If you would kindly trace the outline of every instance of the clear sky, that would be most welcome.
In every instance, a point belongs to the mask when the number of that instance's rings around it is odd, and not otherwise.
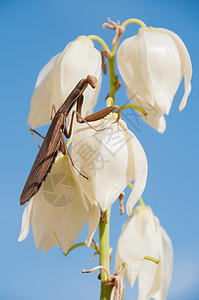
[[[93,299],[98,299],[99,291],[99,284],[96,273],[82,276],[81,270],[90,268],[98,264],[97,256],[91,263],[92,249],[77,249],[66,259],[56,247],[44,254],[36,250],[31,230],[27,239],[21,243],[16,242],[20,231],[23,208],[19,206],[19,197],[31,166],[38,150],[30,134],[26,124],[29,111],[31,97],[37,76],[40,70],[51,57],[64,49],[65,45],[80,35],[96,34],[101,36],[110,44],[113,32],[100,26],[108,17],[123,21],[128,18],[135,17],[142,19],[148,26],[164,27],[176,32],[184,41],[189,51],[193,66],[192,91],[185,110],[180,113],[178,107],[183,94],[183,84],[176,95],[170,114],[167,118],[167,129],[163,136],[140,121],[136,126],[132,122],[130,127],[142,144],[147,154],[149,169],[147,185],[143,197],[146,204],[150,205],[173,241],[174,251],[174,270],[168,300],[199,300],[199,241],[198,237],[199,219],[198,184],[199,180],[198,171],[198,150],[199,72],[199,57],[198,20],[199,6],[197,0],[181,1],[133,0],[111,1],[95,1],[31,0],[0,0],[0,50],[1,144],[0,150],[1,164],[1,190],[0,229],[1,242],[0,251],[0,300],[14,300]],[[111,246],[115,248],[121,227],[127,217],[120,217],[115,204],[112,211],[111,238]],[[128,100],[123,87],[116,97],[116,103],[123,103]],[[104,97],[107,93],[106,84],[105,83],[96,110],[104,107]],[[124,35],[125,38],[136,33],[138,25],[130,25]],[[135,299],[136,291],[131,290],[127,283],[126,299]],[[83,241],[86,234],[86,228],[78,241]],[[114,251],[112,263],[112,270],[114,263]]]

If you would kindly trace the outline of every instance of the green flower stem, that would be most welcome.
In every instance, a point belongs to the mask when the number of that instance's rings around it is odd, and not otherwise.
[[[145,116],[147,116],[147,112],[145,110],[138,106],[132,104],[129,104],[121,106],[121,110],[129,108],[131,108],[135,109],[141,113]]]
[[[141,206],[145,206],[144,202],[141,196],[138,201],[139,201],[139,205]]]
[[[105,213],[105,215],[107,223],[102,220],[100,221],[99,226],[99,233],[100,255],[100,265],[106,268],[110,274],[110,265],[109,240],[109,236],[110,216],[111,208],[110,206]],[[116,90],[115,73],[115,55],[117,47],[117,45],[116,44],[113,48],[109,58],[108,59],[109,71],[110,89],[109,93],[110,101],[107,101],[107,105],[111,101],[112,103],[110,104],[114,104],[115,94]],[[111,295],[112,287],[113,286],[108,286],[105,284],[107,279],[107,275],[105,271],[101,268],[101,291],[100,300],[109,300]],[[112,101],[110,99],[112,98]]]
[[[114,275],[119,275],[123,270],[126,266],[126,265],[127,264],[123,263],[122,264],[118,269]]]
[[[108,208],[106,212],[105,211],[105,215],[107,222],[107,224],[105,221],[101,220],[99,223],[99,235],[100,253],[100,265],[105,267],[109,272],[110,274],[110,263],[109,244],[109,232],[110,216],[111,208]],[[101,291],[100,300],[109,300],[111,295],[112,287],[113,286],[106,286],[105,283],[107,279],[107,275],[105,271],[101,268]]]
[[[109,74],[110,86],[110,90],[109,95],[114,101],[115,97],[116,88],[115,81],[115,65],[114,67],[115,60],[114,62],[115,58],[115,55],[111,55],[109,59],[108,57],[109,70]]]
[[[119,43],[119,39],[118,42],[113,46],[112,50],[111,54],[112,52],[112,56],[115,56],[116,54],[117,48]]]
[[[67,255],[73,250],[79,247],[86,246],[87,246],[86,243],[82,242],[83,243],[78,243],[72,246],[67,252],[68,253],[64,253],[65,256],[69,256]],[[91,244],[90,247],[91,248],[92,248],[97,251],[101,250],[95,247],[95,246]]]
[[[128,19],[121,24],[121,26],[125,27],[129,24],[132,23],[136,23],[140,25],[142,27],[147,27],[145,23],[139,19],[133,18],[129,18],[131,19]]]
[[[86,37],[90,38],[88,39],[96,40],[103,46],[104,50],[105,50],[109,53],[110,53],[110,49],[109,48],[103,39],[96,35],[90,35]]]

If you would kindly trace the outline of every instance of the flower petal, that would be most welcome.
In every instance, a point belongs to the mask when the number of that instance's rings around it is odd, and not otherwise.
[[[82,201],[81,200],[81,194],[78,193],[75,198],[70,205],[66,208],[64,210],[63,214],[59,220],[55,227],[55,231],[62,247],[63,249],[66,254],[69,249],[76,241],[83,229],[86,223],[88,212],[85,208]]]
[[[138,287],[139,291],[139,295],[138,299],[141,300],[150,299],[154,294],[160,287],[161,282],[161,278],[156,278],[156,277],[159,273],[159,263],[158,265],[152,262],[146,261],[148,260],[143,260],[138,277],[139,286]],[[160,226],[159,223],[159,219],[153,215],[153,223],[154,227],[153,228],[154,232],[153,239],[152,239],[150,244],[148,244],[147,255],[157,259],[160,259],[160,251],[161,251],[159,243],[159,230]]]
[[[42,246],[43,253],[47,252],[47,251],[56,245],[56,243],[54,239],[50,236],[50,237],[46,239]]]
[[[175,43],[171,37],[158,29],[159,28],[150,28],[145,32],[147,44],[147,48],[149,67],[156,105],[161,109],[162,113],[168,114],[169,113],[174,96],[179,86],[181,79],[181,62],[179,53]]]
[[[27,237],[32,220],[32,213],[33,199],[31,199],[26,206],[23,213],[22,222],[21,230],[18,240],[19,242],[24,240]]]
[[[59,219],[62,212],[58,209],[55,208],[48,203],[45,199],[43,195],[43,189],[41,188],[39,192],[33,197],[34,200],[33,215],[32,219],[33,231],[34,238],[37,250],[39,251],[40,246],[45,242],[45,240],[49,238],[54,230],[55,225],[58,220]],[[49,183],[47,180],[45,183]],[[46,187],[47,185],[43,186]],[[50,176],[47,177],[50,178]]]
[[[152,298],[148,296],[152,286],[153,286],[155,276],[156,272],[158,266],[155,263],[147,261],[143,261],[142,264],[138,278],[138,285],[139,293],[138,300],[144,300]]]
[[[123,263],[124,263],[121,259],[119,255],[119,250],[117,246],[117,248],[115,260],[115,264],[114,273],[115,273],[121,269],[119,268],[121,268]],[[123,277],[123,281],[125,282],[127,278],[128,273],[127,268],[129,266],[125,265],[123,269],[121,270],[123,271],[120,271],[120,276]]]
[[[59,64],[59,60],[61,56],[61,53],[59,53],[53,57],[43,68],[40,72],[37,79],[34,92],[31,101],[31,107],[28,119],[28,125],[29,127],[30,123],[33,128],[44,125],[45,124],[50,122],[51,112],[52,108],[52,104],[56,104],[52,98],[53,91],[56,78],[58,78],[57,69]],[[61,96],[58,92],[57,97]],[[57,93],[57,88],[56,91]]]
[[[55,231],[54,231],[50,237],[46,240],[45,241],[42,246],[43,252],[44,253],[48,251],[48,250],[56,245],[57,245],[60,251],[61,251],[62,247],[61,248],[61,244],[60,244],[56,234]]]
[[[167,295],[168,290],[170,283],[172,273],[173,263],[173,249],[171,241],[168,235],[165,230],[161,227],[160,228],[161,233],[162,251],[160,259],[160,260],[161,278],[161,285],[159,291],[152,297],[156,300],[165,300]]]
[[[132,218],[126,222],[124,228],[123,226],[122,232],[118,241],[118,254],[121,261],[127,264],[126,269],[128,279],[131,287],[133,287],[135,281],[143,265],[143,260],[146,255],[155,257],[157,252],[156,248],[156,230],[153,218],[153,215],[150,209],[146,207],[138,207],[134,210],[134,214]],[[144,280],[144,275],[141,273],[141,282],[143,278]],[[148,274],[145,275],[148,276]]]
[[[154,106],[153,106],[148,103],[137,98],[131,96],[131,89],[127,86],[126,86],[128,98],[130,99],[132,104],[142,108],[143,109],[147,112],[147,115],[145,116],[141,113],[138,112],[139,114],[143,119],[143,120],[159,132],[163,134],[166,128],[166,122],[162,112],[156,103]],[[139,120],[136,119],[136,116],[135,119],[136,125],[138,124],[139,126]],[[133,120],[130,121],[133,122]]]
[[[181,101],[179,108],[180,111],[182,111],[186,105],[187,101],[187,99],[191,91],[191,83],[190,83],[192,75],[192,67],[191,60],[189,54],[185,45],[178,35],[171,31],[163,28],[156,28],[159,30],[164,33],[169,35],[173,40],[174,41],[179,52],[179,53],[181,60],[181,67],[182,77],[184,74],[184,86],[185,90],[184,95]]]
[[[89,231],[86,241],[85,242],[89,248],[92,241],[94,234],[98,226],[100,219],[100,208],[94,204],[91,207],[90,205],[89,213],[87,219],[87,220]]]
[[[135,204],[141,196],[143,192],[146,185],[148,166],[147,159],[144,150],[141,145],[140,143],[135,136],[129,129],[128,131],[127,131],[131,141],[132,149],[134,164],[134,184],[133,189],[127,201],[126,207],[127,213],[130,217],[131,216],[132,210]]]
[[[94,48],[94,44],[90,39],[85,36],[80,36],[70,44],[72,45],[67,49],[66,55],[63,55],[60,72],[61,72],[61,85],[62,99],[66,98],[77,83],[80,80],[87,77],[87,75],[94,75],[97,79],[97,85],[95,89],[92,89],[89,85],[84,94],[86,103],[82,108],[82,116],[86,116],[92,112],[97,100],[101,85],[101,55],[99,51]]]
[[[117,57],[118,68],[123,79],[126,85],[131,87],[132,92],[131,96],[150,103],[152,106],[155,104],[155,100],[151,78],[148,57],[147,48],[146,33],[144,29],[141,29],[135,36],[125,39],[120,46],[118,50]]]

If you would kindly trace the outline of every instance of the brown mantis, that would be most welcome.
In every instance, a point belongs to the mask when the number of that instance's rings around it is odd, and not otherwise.
[[[33,196],[38,192],[42,184],[45,180],[52,167],[59,150],[65,155],[68,150],[66,147],[63,134],[68,138],[71,136],[72,130],[72,125],[75,112],[77,116],[77,121],[80,123],[96,121],[102,119],[114,110],[118,110],[118,117],[116,122],[120,120],[121,114],[119,106],[113,105],[101,110],[86,117],[85,118],[81,117],[81,109],[83,102],[83,93],[89,84],[92,88],[96,88],[97,78],[91,75],[88,75],[87,78],[80,80],[56,113],[49,128],[39,151],[33,165],[21,195],[20,200],[20,204],[22,205],[26,203]],[[77,111],[73,111],[70,123],[69,129],[67,132],[66,122],[66,118],[71,110],[75,103],[77,103]],[[82,173],[81,175],[86,178]]]

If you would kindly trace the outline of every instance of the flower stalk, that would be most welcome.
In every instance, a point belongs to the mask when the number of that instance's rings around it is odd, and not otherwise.
[[[147,112],[142,108],[138,106],[131,104],[127,104],[120,107],[121,111],[122,110],[129,108],[131,108],[135,109],[141,113],[145,116],[147,116]]]
[[[110,91],[109,95],[114,101],[115,97],[116,88],[115,73],[115,55],[111,55],[109,59],[108,58],[109,72],[110,87]]]
[[[109,244],[109,233],[110,225],[109,227],[110,221],[110,216],[111,208],[108,208],[105,213],[105,216],[107,223],[105,221],[101,220],[100,219],[99,226],[99,233],[100,253],[100,265],[106,268],[110,274],[110,263]],[[101,269],[101,291],[100,300],[106,300],[110,299],[112,288],[112,286],[109,286],[105,284],[105,283],[107,279],[107,274],[104,269]]]
[[[132,23],[136,23],[140,25],[142,27],[147,27],[145,23],[141,20],[136,18],[131,18],[126,20],[120,25],[124,27],[125,27],[129,24]]]
[[[87,244],[83,242],[82,243],[78,243],[73,245],[67,252],[68,253],[64,253],[65,257],[67,257],[70,252],[75,249],[83,246],[87,246]],[[88,247],[93,249],[95,249],[93,250],[99,251],[99,249],[95,247],[96,246],[92,244]]]
[[[110,52],[110,51],[108,46],[102,38],[96,35],[88,35],[87,37],[92,40],[96,40],[103,46],[104,50],[106,50],[109,54]]]
[[[99,223],[99,233],[100,253],[100,265],[105,267],[110,273],[110,264],[109,243],[109,239],[110,219],[111,207],[110,207],[106,210],[105,215],[107,223],[102,220]],[[108,59],[109,72],[110,88],[109,97],[113,98],[113,103],[111,104],[114,104],[115,93],[116,91],[115,78],[115,54],[111,53],[110,57]],[[112,286],[106,285],[105,286],[106,279],[107,281],[107,276],[106,272],[102,269],[101,270],[101,291],[100,300],[106,300],[110,299],[112,288]]]

